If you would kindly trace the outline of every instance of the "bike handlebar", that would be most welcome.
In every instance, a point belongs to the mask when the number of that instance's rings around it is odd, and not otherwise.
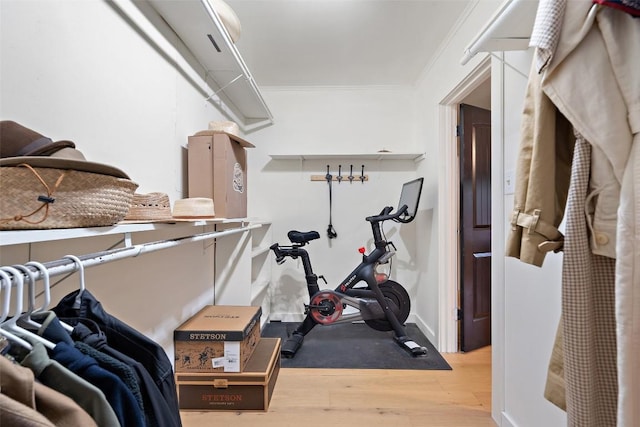
[[[408,205],[404,205],[399,208],[396,212],[392,214],[393,207],[388,206],[383,209],[379,215],[366,217],[365,219],[370,222],[381,222],[387,220],[399,220],[400,216],[404,214],[408,209]]]
[[[272,245],[271,244],[270,248],[274,253],[276,257],[276,261],[279,265],[283,263],[285,260],[285,256],[280,249],[279,245],[280,244],[276,243]]]

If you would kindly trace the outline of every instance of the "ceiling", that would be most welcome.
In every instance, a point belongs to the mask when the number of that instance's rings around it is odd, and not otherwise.
[[[243,29],[236,45],[253,76],[259,86],[347,86],[370,85],[411,85],[416,82],[464,11],[474,0],[225,0],[237,14]]]

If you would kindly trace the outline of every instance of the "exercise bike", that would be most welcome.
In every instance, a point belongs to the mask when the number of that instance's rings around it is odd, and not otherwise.
[[[426,355],[428,349],[419,345],[406,335],[404,324],[410,312],[410,298],[404,287],[398,283],[389,279],[387,274],[378,271],[378,267],[390,262],[395,253],[396,248],[391,241],[387,241],[382,228],[383,222],[389,220],[401,223],[411,222],[415,217],[422,187],[423,177],[403,184],[398,210],[392,214],[393,207],[385,207],[378,215],[366,217],[366,221],[370,222],[373,234],[375,248],[367,255],[364,247],[359,250],[362,255],[362,262],[334,289],[319,289],[318,278],[327,283],[323,276],[317,276],[313,271],[309,255],[303,246],[321,237],[317,231],[300,232],[295,230],[289,231],[287,235],[292,244],[288,246],[282,246],[276,243],[269,248],[274,252],[277,264],[282,264],[288,257],[294,259],[301,258],[305,274],[309,297],[309,305],[305,304],[305,318],[291,334],[282,346],[281,355],[286,358],[293,358],[303,343],[305,335],[317,325],[325,325],[361,321],[373,329],[381,331],[393,331],[395,341],[405,350],[414,357]]]

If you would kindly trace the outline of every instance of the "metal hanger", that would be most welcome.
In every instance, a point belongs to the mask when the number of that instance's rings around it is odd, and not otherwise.
[[[53,349],[55,344],[32,332],[17,325],[17,321],[22,316],[23,298],[23,291],[24,281],[22,273],[17,268],[7,266],[0,269],[12,274],[15,284],[16,293],[15,302],[15,313],[12,318],[1,323],[0,328],[3,328],[22,337],[29,337],[36,341],[40,342],[48,348]]]
[[[13,342],[22,346],[28,350],[32,350],[33,346],[25,340],[2,328],[2,324],[4,324],[8,316],[10,308],[10,304],[12,281],[11,277],[4,271],[0,268],[0,289],[2,292],[2,312],[0,315],[0,334],[4,336]]]

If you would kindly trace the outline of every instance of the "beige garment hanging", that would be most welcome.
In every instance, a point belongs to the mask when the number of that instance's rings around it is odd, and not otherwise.
[[[629,129],[633,137],[631,151],[627,157],[621,186],[617,228],[616,305],[619,387],[618,412],[618,427],[636,427],[640,425],[640,345],[640,170],[640,72],[640,19],[613,9],[607,8],[598,13],[598,23],[613,66],[613,76],[607,77],[615,80],[621,91],[628,113],[626,117]]]
[[[593,254],[590,246],[585,209],[588,194],[593,190],[589,188],[591,165],[591,145],[578,135],[575,145],[571,181],[567,206],[562,277],[562,336],[566,402],[568,426],[583,427],[615,427],[617,408],[616,326],[615,317],[615,259]]]

